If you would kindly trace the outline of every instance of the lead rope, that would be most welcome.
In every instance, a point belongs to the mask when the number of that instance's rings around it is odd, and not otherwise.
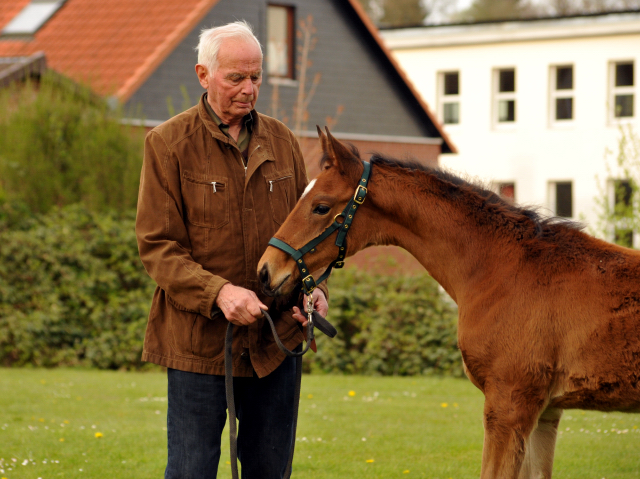
[[[302,357],[309,349],[314,337],[314,326],[331,338],[338,334],[335,328],[313,308],[313,296],[308,294],[306,311],[308,319],[306,347],[301,351],[292,351],[286,348],[278,336],[272,319],[267,311],[261,310],[269,324],[278,347],[285,355],[296,358],[296,380],[294,392],[293,421],[293,434],[288,463],[285,471],[284,478],[289,479],[291,475],[295,444],[301,387],[302,367]],[[238,479],[237,433],[236,414],[233,385],[233,367],[232,356],[233,324],[229,321],[225,338],[225,378],[226,400],[228,409],[229,421],[230,452],[232,479]]]

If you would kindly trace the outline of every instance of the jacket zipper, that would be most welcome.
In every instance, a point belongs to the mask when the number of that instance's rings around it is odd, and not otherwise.
[[[256,150],[260,148],[262,146],[258,145],[254,148],[254,149],[247,157],[247,163],[244,167],[245,169],[245,178],[247,173],[248,163],[250,158]]]
[[[272,192],[273,192],[273,184],[280,181],[287,179],[292,177],[292,175],[288,175],[274,180],[269,180],[269,184],[270,186],[269,191]]]
[[[213,192],[213,193],[217,193],[217,189],[216,185],[218,185],[218,188],[223,187],[224,187],[224,183],[213,181],[209,183],[212,184]]]

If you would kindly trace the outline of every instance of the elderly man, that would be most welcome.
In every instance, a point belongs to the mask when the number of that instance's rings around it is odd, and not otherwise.
[[[228,322],[235,324],[233,342],[233,369],[236,411],[239,419],[238,453],[244,478],[266,479],[283,477],[293,437],[293,400],[295,384],[295,361],[280,353],[260,310],[269,309],[285,346],[292,350],[305,339],[300,327],[307,322],[299,308],[276,304],[261,293],[256,275],[257,263],[268,242],[308,185],[301,150],[292,132],[281,123],[254,110],[262,80],[262,53],[260,44],[245,21],[203,31],[198,46],[198,63],[195,68],[200,83],[206,90],[198,105],[158,126],[147,134],[140,187],[136,230],[141,260],[156,284],[144,343],[143,360],[168,367],[168,461],[165,478],[215,478],[219,462],[221,435],[227,418],[224,382],[224,338]],[[315,307],[322,315],[327,314],[326,292],[315,290]]]

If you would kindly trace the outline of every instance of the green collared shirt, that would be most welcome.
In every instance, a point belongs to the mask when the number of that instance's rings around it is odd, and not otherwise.
[[[244,152],[247,148],[250,141],[252,132],[253,120],[251,113],[250,113],[244,117],[244,123],[238,137],[237,143],[229,134],[229,125],[223,123],[214,111],[208,101],[207,95],[204,102],[206,109],[213,120],[224,134],[237,144],[239,151]]]

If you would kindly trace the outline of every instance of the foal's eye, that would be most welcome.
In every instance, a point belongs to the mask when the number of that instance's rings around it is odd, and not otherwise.
[[[316,214],[321,215],[325,215],[329,213],[331,209],[328,205],[319,204],[314,208],[313,213]]]

